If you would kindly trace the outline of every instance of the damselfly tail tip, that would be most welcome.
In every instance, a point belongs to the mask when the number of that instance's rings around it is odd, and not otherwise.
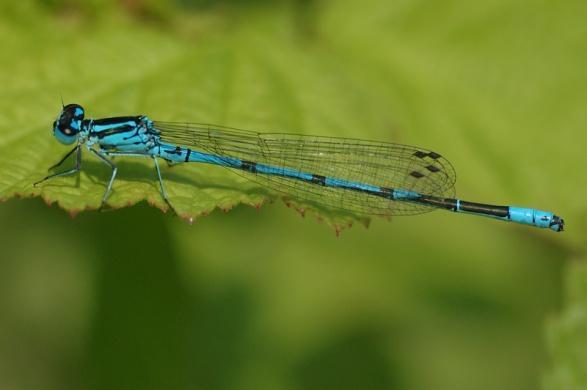
[[[564,231],[564,219],[558,216],[555,215],[554,214],[550,223],[550,229],[551,229],[558,232]]]

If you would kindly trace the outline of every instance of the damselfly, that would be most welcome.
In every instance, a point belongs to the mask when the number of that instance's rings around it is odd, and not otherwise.
[[[50,175],[34,185],[56,177],[74,174],[80,171],[82,160],[82,146],[110,167],[112,172],[102,199],[103,206],[110,195],[118,169],[110,157],[121,156],[152,158],[156,171],[162,196],[172,209],[161,175],[158,158],[174,163],[200,162],[225,167],[278,192],[286,194],[296,199],[363,215],[412,215],[439,209],[490,217],[562,232],[564,225],[563,219],[549,212],[529,208],[490,205],[454,199],[455,172],[449,161],[434,151],[399,144],[342,138],[275,133],[261,133],[212,125],[152,121],[146,116],[129,116],[100,119],[85,119],[84,108],[77,104],[69,104],[63,108],[53,125],[53,135],[63,144],[77,145],[51,168],[59,167],[69,156],[75,153],[76,159],[74,168]]]

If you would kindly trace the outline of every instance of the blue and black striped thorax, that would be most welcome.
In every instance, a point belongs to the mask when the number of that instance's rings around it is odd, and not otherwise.
[[[153,123],[147,116],[127,116],[121,117],[83,120],[82,126],[87,136],[87,142],[90,146],[96,143],[104,152],[133,153],[147,153],[160,144],[160,133],[153,127]]]

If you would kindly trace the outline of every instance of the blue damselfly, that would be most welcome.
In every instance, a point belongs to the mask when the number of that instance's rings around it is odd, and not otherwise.
[[[261,133],[213,125],[153,121],[146,116],[128,116],[98,119],[85,119],[84,108],[77,104],[69,104],[63,108],[53,125],[54,136],[63,144],[76,144],[74,148],[51,168],[59,167],[71,154],[76,154],[75,168],[47,176],[35,185],[52,178],[74,174],[81,170],[83,145],[113,170],[102,200],[104,206],[111,191],[118,169],[110,157],[121,156],[152,158],[157,174],[162,196],[172,209],[161,175],[158,158],[174,163],[200,162],[226,167],[269,188],[297,199],[322,205],[328,208],[341,209],[362,215],[412,215],[440,209],[489,217],[559,231],[563,231],[564,221],[553,213],[529,208],[490,205],[454,199],[455,172],[449,161],[436,152],[421,148],[398,144],[354,139],[279,133]]]

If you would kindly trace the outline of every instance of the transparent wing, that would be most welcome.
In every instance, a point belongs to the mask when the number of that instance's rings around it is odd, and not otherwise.
[[[301,172],[388,188],[407,190],[442,197],[454,197],[455,172],[449,161],[440,155],[429,150],[398,144],[343,138],[276,133],[261,133],[213,125],[163,122],[154,122],[154,128],[159,131],[162,141],[211,154],[264,164],[279,168],[293,169]],[[427,206],[407,202],[395,201],[361,192],[318,185],[295,179],[276,175],[266,175],[231,169],[236,173],[260,184],[300,200],[308,201],[329,207],[366,215],[405,215],[422,213],[435,209]]]

